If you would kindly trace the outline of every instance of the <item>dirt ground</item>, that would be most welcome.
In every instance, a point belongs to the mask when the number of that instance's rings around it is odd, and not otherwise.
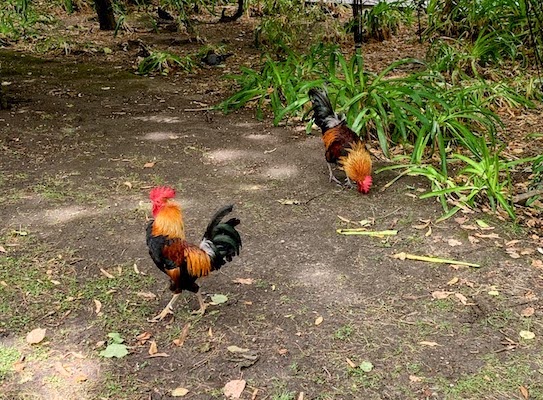
[[[117,49],[126,38],[111,39],[112,55],[89,54],[38,58],[12,50],[0,50],[3,78],[13,107],[0,112],[0,220],[0,399],[171,399],[174,388],[187,388],[186,399],[222,399],[224,385],[233,379],[247,381],[241,399],[543,399],[543,286],[542,239],[527,229],[482,213],[463,214],[446,222],[435,223],[442,210],[437,202],[417,198],[427,188],[424,181],[407,177],[382,190],[395,176],[394,172],[375,173],[373,190],[366,197],[329,183],[320,138],[294,126],[272,127],[270,120],[259,122],[246,110],[228,115],[201,110],[225,97],[229,83],[219,77],[256,57],[247,20],[226,28],[213,25],[201,29],[216,41],[220,36],[238,50],[224,68],[203,68],[192,74],[177,74],[167,77],[140,77],[130,72],[130,54]],[[191,316],[197,300],[189,293],[178,303],[173,317],[157,324],[147,322],[170,300],[167,278],[151,263],[143,234],[149,213],[148,194],[150,188],[164,183],[175,187],[184,210],[188,238],[198,242],[211,214],[223,204],[234,203],[244,241],[241,256],[201,283],[208,302],[213,294],[226,294],[228,302],[211,306],[203,317]],[[366,47],[368,64],[386,61],[421,50],[412,36]],[[384,238],[338,235],[336,228],[357,226],[366,219],[372,230],[397,229],[397,235]],[[119,332],[129,349],[127,357],[109,359],[99,356],[111,332]],[[479,263],[479,268],[398,259],[393,256],[402,252]],[[46,338],[38,344],[28,345],[25,334],[36,328],[46,328]],[[149,41],[168,43],[175,34],[140,35]],[[189,331],[181,347],[173,343],[184,329]],[[184,51],[195,51],[201,44],[181,42]],[[96,33],[95,40],[106,40],[104,34]],[[248,350],[232,352],[231,345]]]

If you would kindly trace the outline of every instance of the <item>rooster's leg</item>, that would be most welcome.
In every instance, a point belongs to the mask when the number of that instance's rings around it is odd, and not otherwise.
[[[342,183],[334,176],[331,165],[330,163],[327,163],[329,171],[329,180],[330,182],[334,182],[340,185],[342,185]]]
[[[355,186],[351,180],[350,181],[349,177],[346,177],[346,181],[345,185],[350,188],[351,188],[351,189],[355,187]]]
[[[194,311],[193,312],[192,314],[196,315],[200,315],[200,316],[204,315],[205,311],[207,307],[207,303],[205,303],[203,298],[200,292],[197,292],[196,294],[200,307],[198,310]]]
[[[164,319],[167,315],[172,314],[173,314],[173,306],[177,300],[181,293],[175,293],[169,303],[166,306],[159,314],[149,321],[150,322],[158,322]]]

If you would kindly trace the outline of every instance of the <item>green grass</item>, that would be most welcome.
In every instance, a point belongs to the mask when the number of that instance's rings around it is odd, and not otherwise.
[[[351,324],[347,324],[342,326],[338,329],[336,331],[334,334],[334,338],[338,340],[347,340],[354,333],[354,329],[355,329]]]
[[[21,354],[16,348],[10,347],[0,344],[0,382],[6,378],[13,370],[13,365],[16,361],[20,359]]]
[[[492,393],[496,394],[501,393],[504,398],[521,398],[519,388],[523,386],[529,389],[531,399],[543,399],[543,374],[541,358],[526,358],[522,356],[518,356],[506,361],[501,361],[497,356],[491,355],[484,360],[484,365],[477,373],[462,375],[457,381],[452,382],[443,378],[439,379],[437,383],[441,390],[445,395],[444,399],[478,399],[487,398],[488,394]]]

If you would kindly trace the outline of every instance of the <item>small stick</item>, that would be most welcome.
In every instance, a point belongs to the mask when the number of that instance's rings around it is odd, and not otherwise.
[[[512,201],[516,204],[523,204],[529,199],[537,195],[543,194],[543,188],[539,189],[535,189],[527,192],[526,193],[517,195],[513,197]]]

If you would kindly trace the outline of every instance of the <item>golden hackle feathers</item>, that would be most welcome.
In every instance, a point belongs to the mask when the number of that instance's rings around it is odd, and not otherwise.
[[[153,225],[152,232],[153,236],[165,236],[169,238],[176,238],[185,239],[184,225],[182,212],[178,203],[173,200],[168,200],[167,202],[156,215]]]
[[[372,163],[370,155],[363,142],[356,142],[351,145],[351,148],[347,149],[348,155],[339,158],[339,164],[349,178],[354,181],[363,181],[366,177],[371,175],[372,167]]]

